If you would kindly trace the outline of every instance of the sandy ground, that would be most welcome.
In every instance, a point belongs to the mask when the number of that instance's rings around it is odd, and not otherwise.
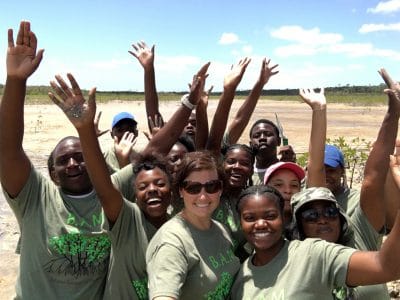
[[[24,148],[36,168],[46,173],[46,160],[48,154],[62,137],[69,135],[76,135],[75,130],[60,110],[54,105],[26,105],[25,110],[25,125]],[[341,136],[345,137],[348,141],[356,137],[360,137],[370,141],[374,140],[385,112],[386,107],[365,107],[329,104],[328,109],[328,137],[333,138]],[[303,152],[307,151],[311,118],[311,109],[305,103],[295,102],[264,101],[259,103],[253,115],[250,123],[259,118],[267,118],[275,121],[275,113],[277,113],[290,144],[294,146],[295,152]],[[1,192],[0,195],[0,299],[10,299],[14,291],[14,285],[17,274],[19,257],[14,253],[19,234],[17,223]],[[100,122],[100,129],[109,129],[113,115],[121,111],[129,111],[134,114],[139,124],[139,131],[147,130],[144,103],[140,102],[132,103],[113,101],[106,104],[98,104],[98,111],[102,110],[102,116]],[[178,105],[178,101],[160,103],[160,110],[166,120],[170,117]],[[112,143],[109,133],[99,138],[103,147],[108,147]],[[209,116],[211,120],[217,104],[216,100],[209,102]],[[137,144],[140,149],[146,144],[146,138],[141,132]],[[231,116],[232,118],[242,101],[235,101],[232,107]],[[248,142],[249,125],[240,141],[244,143]]]

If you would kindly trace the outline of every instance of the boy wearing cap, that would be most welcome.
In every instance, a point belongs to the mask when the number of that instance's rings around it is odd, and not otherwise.
[[[325,167],[326,179],[326,185],[329,190],[334,194],[339,204],[350,217],[354,212],[355,208],[359,202],[360,196],[360,191],[357,189],[350,189],[347,185],[346,175],[345,170],[345,163],[343,154],[340,149],[335,146],[327,144],[325,147],[324,163]]]
[[[127,112],[120,112],[114,116],[111,126],[111,130],[110,134],[114,141],[114,144],[104,153],[104,157],[109,170],[111,175],[126,165],[130,163],[130,160],[132,152],[132,148],[136,141],[137,135],[138,137],[137,123],[133,115]]]

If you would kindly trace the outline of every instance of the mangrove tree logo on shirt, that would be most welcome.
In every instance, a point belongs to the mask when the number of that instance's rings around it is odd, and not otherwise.
[[[54,237],[49,240],[49,245],[52,250],[58,254],[44,266],[47,272],[68,275],[72,275],[76,277],[89,275],[97,273],[102,273],[107,267],[111,244],[108,236],[104,235],[88,236],[77,233],[70,233],[55,237]]]
[[[139,300],[147,300],[148,298],[148,289],[147,285],[148,283],[148,279],[146,278],[142,279],[134,280],[132,282],[133,287],[135,290]]]
[[[229,273],[224,271],[221,275],[221,279],[220,281],[214,290],[206,294],[204,298],[210,300],[222,299],[226,299],[229,296],[231,287],[233,283],[233,276]]]

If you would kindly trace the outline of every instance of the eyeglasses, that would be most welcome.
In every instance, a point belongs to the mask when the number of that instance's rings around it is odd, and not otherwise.
[[[210,180],[212,181],[208,181],[203,184],[203,183],[188,181],[184,181],[182,185],[182,187],[187,193],[195,195],[195,194],[199,194],[202,188],[204,187],[205,191],[210,194],[213,194],[217,192],[222,189],[222,181],[220,180]]]
[[[319,210],[312,208],[306,210],[301,213],[301,217],[307,222],[310,223],[317,222],[318,219],[323,216],[326,218],[333,219],[339,216],[339,209],[336,207],[330,206],[326,207],[325,207],[321,210]]]

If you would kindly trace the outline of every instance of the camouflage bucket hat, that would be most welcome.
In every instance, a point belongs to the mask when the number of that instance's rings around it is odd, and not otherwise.
[[[303,206],[310,202],[317,201],[327,201],[333,203],[339,210],[339,212],[344,222],[341,229],[342,233],[342,239],[340,243],[346,245],[352,239],[353,231],[349,226],[350,223],[348,217],[338,203],[335,197],[331,191],[327,188],[323,187],[311,187],[303,190],[293,195],[291,199],[291,204],[293,215],[294,228],[297,229],[297,234],[299,234],[298,229],[297,222],[300,220],[297,220],[297,214]]]
[[[329,189],[324,187],[311,187],[313,188],[308,188],[301,191],[293,195],[291,199],[291,204],[292,210],[294,214],[304,205],[310,202],[318,200],[334,202],[336,206],[337,205],[337,201],[335,197]]]

